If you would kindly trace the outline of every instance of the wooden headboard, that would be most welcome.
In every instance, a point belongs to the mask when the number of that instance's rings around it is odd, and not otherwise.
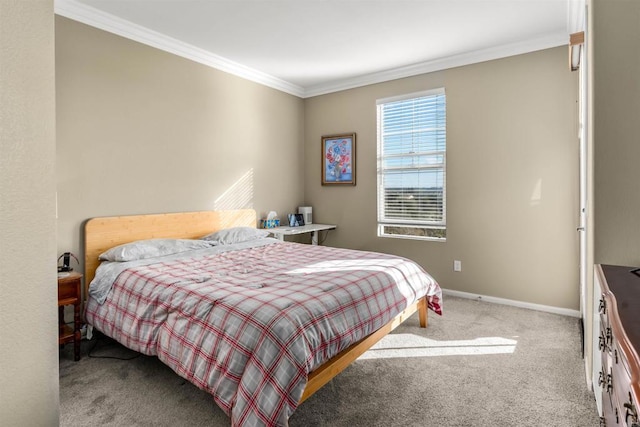
[[[199,238],[207,234],[223,229],[236,226],[242,226],[257,227],[257,216],[255,211],[251,209],[244,210],[214,211],[207,211],[107,217],[90,218],[85,224],[85,241],[84,245],[85,283],[84,295],[86,296],[89,285],[95,276],[95,272],[100,262],[97,257],[103,252],[113,247],[138,240],[157,238]]]

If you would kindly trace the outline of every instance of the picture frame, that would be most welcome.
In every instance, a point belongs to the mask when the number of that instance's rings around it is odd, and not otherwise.
[[[322,156],[321,155],[322,179],[322,185],[356,185],[356,133],[346,133],[344,134],[322,136],[321,142]]]

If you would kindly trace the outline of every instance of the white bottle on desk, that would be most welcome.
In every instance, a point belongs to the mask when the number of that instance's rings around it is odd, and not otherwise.
[[[312,223],[312,207],[308,206],[303,206],[298,208],[298,213],[303,215],[303,217],[305,225],[313,224]]]

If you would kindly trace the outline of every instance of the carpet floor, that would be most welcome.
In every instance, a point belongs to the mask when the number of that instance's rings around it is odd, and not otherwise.
[[[579,321],[575,318],[456,297],[444,297],[444,315],[440,317],[430,312],[428,329],[419,328],[417,314],[404,323],[301,405],[289,420],[292,427],[323,426],[349,427],[370,426],[492,426],[599,426],[593,393],[587,389],[583,360],[581,356]],[[72,344],[60,350],[60,426],[230,426],[229,418],[216,406],[211,396],[187,382],[153,357],[139,355],[106,338],[82,342],[82,359],[74,363]]]

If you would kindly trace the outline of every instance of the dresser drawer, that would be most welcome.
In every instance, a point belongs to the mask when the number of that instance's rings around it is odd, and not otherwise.
[[[67,300],[74,299],[78,298],[77,284],[74,282],[68,282],[62,283],[58,286],[58,300]]]
[[[73,304],[81,299],[81,280],[82,276],[78,273],[72,272],[66,276],[58,277],[58,305],[68,305]]]
[[[600,350],[601,364],[598,381],[600,386],[596,393],[600,393],[604,426],[640,427],[638,416],[638,396],[640,396],[640,338],[640,319],[637,315],[640,304],[640,276],[633,274],[631,267],[609,266],[597,266],[595,273],[601,295],[597,305],[597,318],[600,324],[594,342]],[[594,309],[596,304],[594,299]]]
[[[611,356],[610,355],[612,376],[615,393],[619,396],[625,396],[629,391],[629,386],[631,383],[631,377],[626,363],[624,363],[624,358],[617,341],[613,345]]]
[[[621,416],[615,396],[611,394],[605,394],[603,398],[603,410],[604,426],[609,427],[617,426],[621,426]]]

